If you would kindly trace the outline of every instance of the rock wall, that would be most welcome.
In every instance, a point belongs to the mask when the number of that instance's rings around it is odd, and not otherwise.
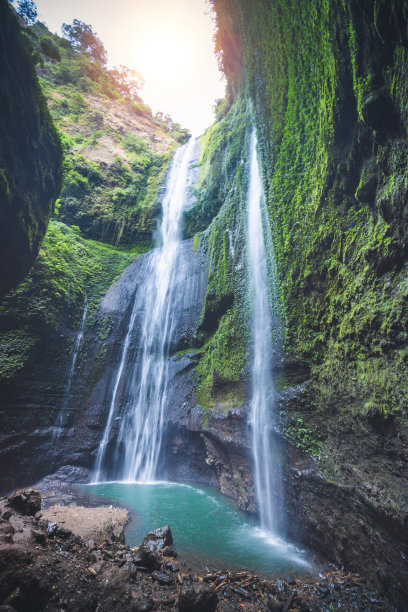
[[[7,0],[0,0],[0,18],[2,25],[0,36],[0,92],[1,102],[0,125],[1,140],[0,145],[0,257],[2,268],[0,284],[0,297],[24,278],[32,265],[36,256],[61,185],[61,171],[62,155],[61,146],[36,77],[29,40],[17,21],[16,17]]]
[[[407,554],[408,533],[406,483],[408,472],[406,333],[406,208],[407,128],[406,119],[407,15],[404,3],[367,0],[363,2],[314,0],[293,3],[286,0],[214,0],[218,23],[217,52],[235,98],[246,100],[257,128],[286,324],[284,354],[275,376],[281,395],[281,431],[296,453],[312,456],[317,466],[310,473],[295,466],[287,472],[287,507],[292,519],[292,528],[338,562],[349,565],[388,586],[396,601],[407,588],[407,575],[402,563]],[[381,541],[382,555],[376,554]]]

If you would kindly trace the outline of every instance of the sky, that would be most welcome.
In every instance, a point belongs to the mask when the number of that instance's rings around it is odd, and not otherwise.
[[[142,74],[146,82],[140,96],[155,112],[164,112],[196,135],[200,134],[215,120],[212,109],[215,99],[224,97],[225,85],[214,58],[212,37],[214,30],[213,18],[207,0],[36,0],[40,20],[44,22],[52,32],[61,35],[61,23],[71,23],[75,18],[90,24],[107,49],[109,67],[124,65]]]

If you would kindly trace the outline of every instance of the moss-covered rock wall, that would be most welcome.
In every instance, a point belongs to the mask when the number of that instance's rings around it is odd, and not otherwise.
[[[285,316],[285,350],[277,380],[281,405],[281,431],[294,448],[311,454],[333,491],[327,496],[334,508],[350,501],[338,515],[348,514],[349,522],[332,523],[319,508],[319,501],[310,480],[302,489],[302,478],[292,473],[296,495],[291,497],[292,510],[299,504],[301,519],[314,532],[313,545],[322,548],[329,533],[333,534],[331,549],[338,561],[357,568],[362,556],[371,556],[383,538],[386,561],[381,568],[370,561],[365,569],[398,591],[408,579],[398,566],[398,546],[406,547],[407,474],[408,423],[407,318],[408,221],[407,212],[407,91],[406,86],[408,39],[406,2],[377,0],[300,0],[213,0],[218,26],[216,49],[234,97],[253,104],[253,117],[258,133],[276,261]]]
[[[53,124],[37,79],[31,55],[31,47],[28,40],[7,0],[0,1],[0,134],[0,257],[1,265],[0,296],[19,282],[29,270],[36,256],[61,185],[61,170],[62,154],[60,142]]]

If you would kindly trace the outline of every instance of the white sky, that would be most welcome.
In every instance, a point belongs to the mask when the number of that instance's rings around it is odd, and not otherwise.
[[[205,0],[114,0],[36,0],[40,20],[45,22],[51,31],[60,35],[62,22],[71,23],[75,18],[90,24],[107,49],[109,66],[125,65],[141,73],[147,82],[140,95],[155,113],[159,111],[171,115],[173,119],[197,135],[203,132],[214,120],[212,108],[215,99],[224,96],[225,85],[214,58],[212,37],[214,30],[213,20]]]

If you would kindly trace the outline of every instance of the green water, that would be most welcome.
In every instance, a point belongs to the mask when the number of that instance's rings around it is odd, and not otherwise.
[[[210,487],[170,483],[139,484],[115,482],[81,486],[81,494],[88,502],[120,504],[131,511],[131,519],[125,530],[126,540],[129,545],[139,545],[146,533],[165,524],[169,524],[173,534],[174,544],[180,558],[196,570],[206,568],[246,568],[272,576],[285,575],[292,572],[301,573],[312,571],[312,565],[307,559],[305,554],[290,544],[261,532],[254,520],[239,509],[234,502]]]

